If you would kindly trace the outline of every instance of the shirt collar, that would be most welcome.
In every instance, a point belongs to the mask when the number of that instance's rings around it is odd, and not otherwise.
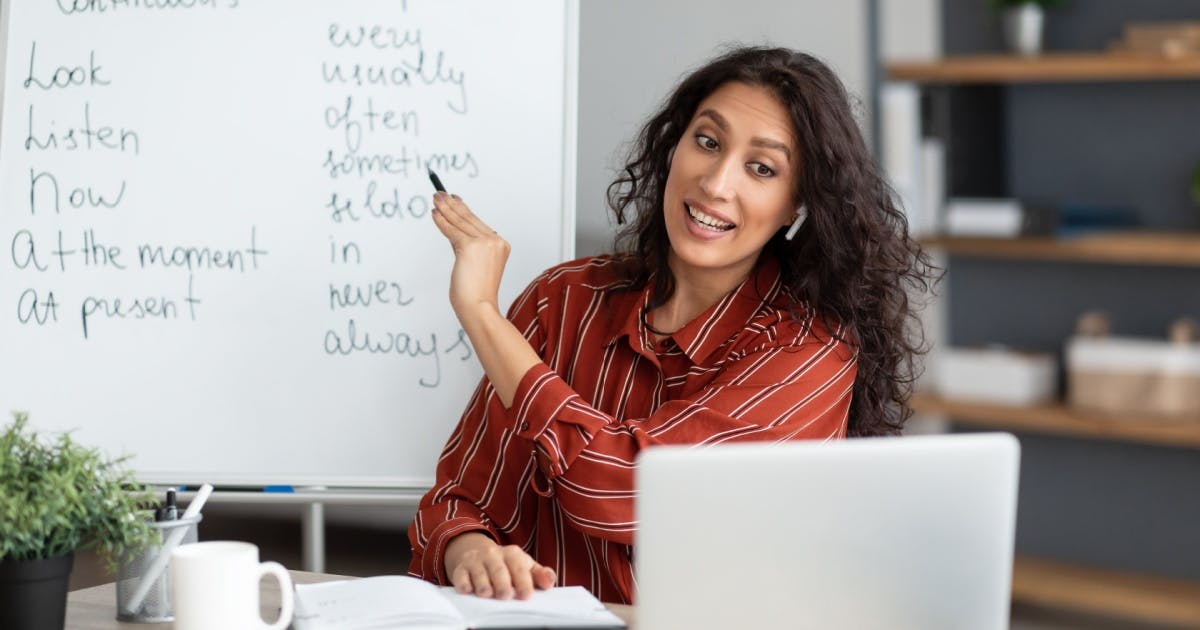
[[[653,282],[652,278],[641,291],[619,292],[611,297],[610,307],[612,316],[605,346],[610,346],[618,341],[623,337],[628,337],[630,345],[635,351],[652,354],[651,350],[645,345],[646,334],[640,314],[648,302]]]
[[[670,336],[694,364],[700,364],[744,328],[756,313],[779,297],[781,289],[779,266],[775,259],[768,257],[760,261],[747,279],[723,298]],[[652,278],[640,292],[626,294],[618,312],[624,311],[624,317],[614,317],[607,345],[614,343],[622,337],[627,336],[635,350],[645,350],[644,341],[648,336],[641,314],[649,299],[653,284]]]

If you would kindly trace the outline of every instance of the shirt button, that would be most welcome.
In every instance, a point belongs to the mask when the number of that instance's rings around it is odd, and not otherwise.
[[[529,428],[529,424],[527,421],[523,422],[522,421],[521,428],[520,426],[521,431],[527,431]]]

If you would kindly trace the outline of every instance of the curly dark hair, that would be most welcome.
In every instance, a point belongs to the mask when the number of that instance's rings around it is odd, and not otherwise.
[[[620,176],[608,187],[608,204],[622,225],[616,240],[625,288],[641,288],[652,279],[651,307],[664,304],[674,291],[674,278],[667,264],[670,247],[663,212],[664,195],[671,155],[702,100],[726,83],[739,82],[768,89],[789,111],[801,156],[795,189],[796,205],[805,204],[809,216],[794,240],[784,240],[782,230],[768,241],[762,255],[778,258],[783,286],[796,300],[792,319],[801,321],[802,300],[813,304],[831,331],[845,326],[844,340],[856,348],[858,368],[849,415],[849,436],[896,435],[912,412],[908,404],[916,376],[913,357],[926,351],[923,334],[906,289],[928,290],[938,276],[926,253],[909,237],[907,221],[894,200],[894,192],[880,173],[859,131],[845,87],[826,65],[810,55],[782,48],[740,47],[723,54],[685,77],[659,110],[641,129]],[[632,221],[627,221],[627,210],[633,209]]]

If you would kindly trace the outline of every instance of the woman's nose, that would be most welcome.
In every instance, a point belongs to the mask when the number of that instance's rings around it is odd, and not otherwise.
[[[721,159],[711,162],[700,181],[700,186],[702,191],[711,198],[715,200],[727,201],[732,195],[732,187],[735,181],[737,165],[730,159]]]

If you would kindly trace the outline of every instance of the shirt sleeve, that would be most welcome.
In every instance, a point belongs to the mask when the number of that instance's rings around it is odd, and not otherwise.
[[[409,574],[440,584],[450,584],[445,569],[444,554],[447,543],[456,536],[471,531],[482,531],[503,545],[511,538],[528,539],[520,533],[532,531],[536,497],[531,494],[529,479],[536,467],[530,443],[516,438],[511,428],[513,420],[485,376],[473,394],[459,422],[449,438],[438,462],[434,486],[421,500],[408,533],[413,553]],[[514,302],[507,316],[535,349],[544,350],[544,336],[537,322],[537,284],[536,280]]]
[[[542,494],[554,494],[570,524],[588,534],[632,546],[636,523],[633,513],[634,491],[634,462],[639,450],[665,444],[705,445],[739,441],[774,441],[844,437],[856,368],[856,353],[835,335],[807,334],[785,344],[761,348],[725,364],[720,374],[704,389],[687,398],[668,401],[643,418],[618,420],[588,405],[564,380],[544,365],[533,366],[520,382],[510,411],[517,435],[533,444],[538,465],[534,480]]]

